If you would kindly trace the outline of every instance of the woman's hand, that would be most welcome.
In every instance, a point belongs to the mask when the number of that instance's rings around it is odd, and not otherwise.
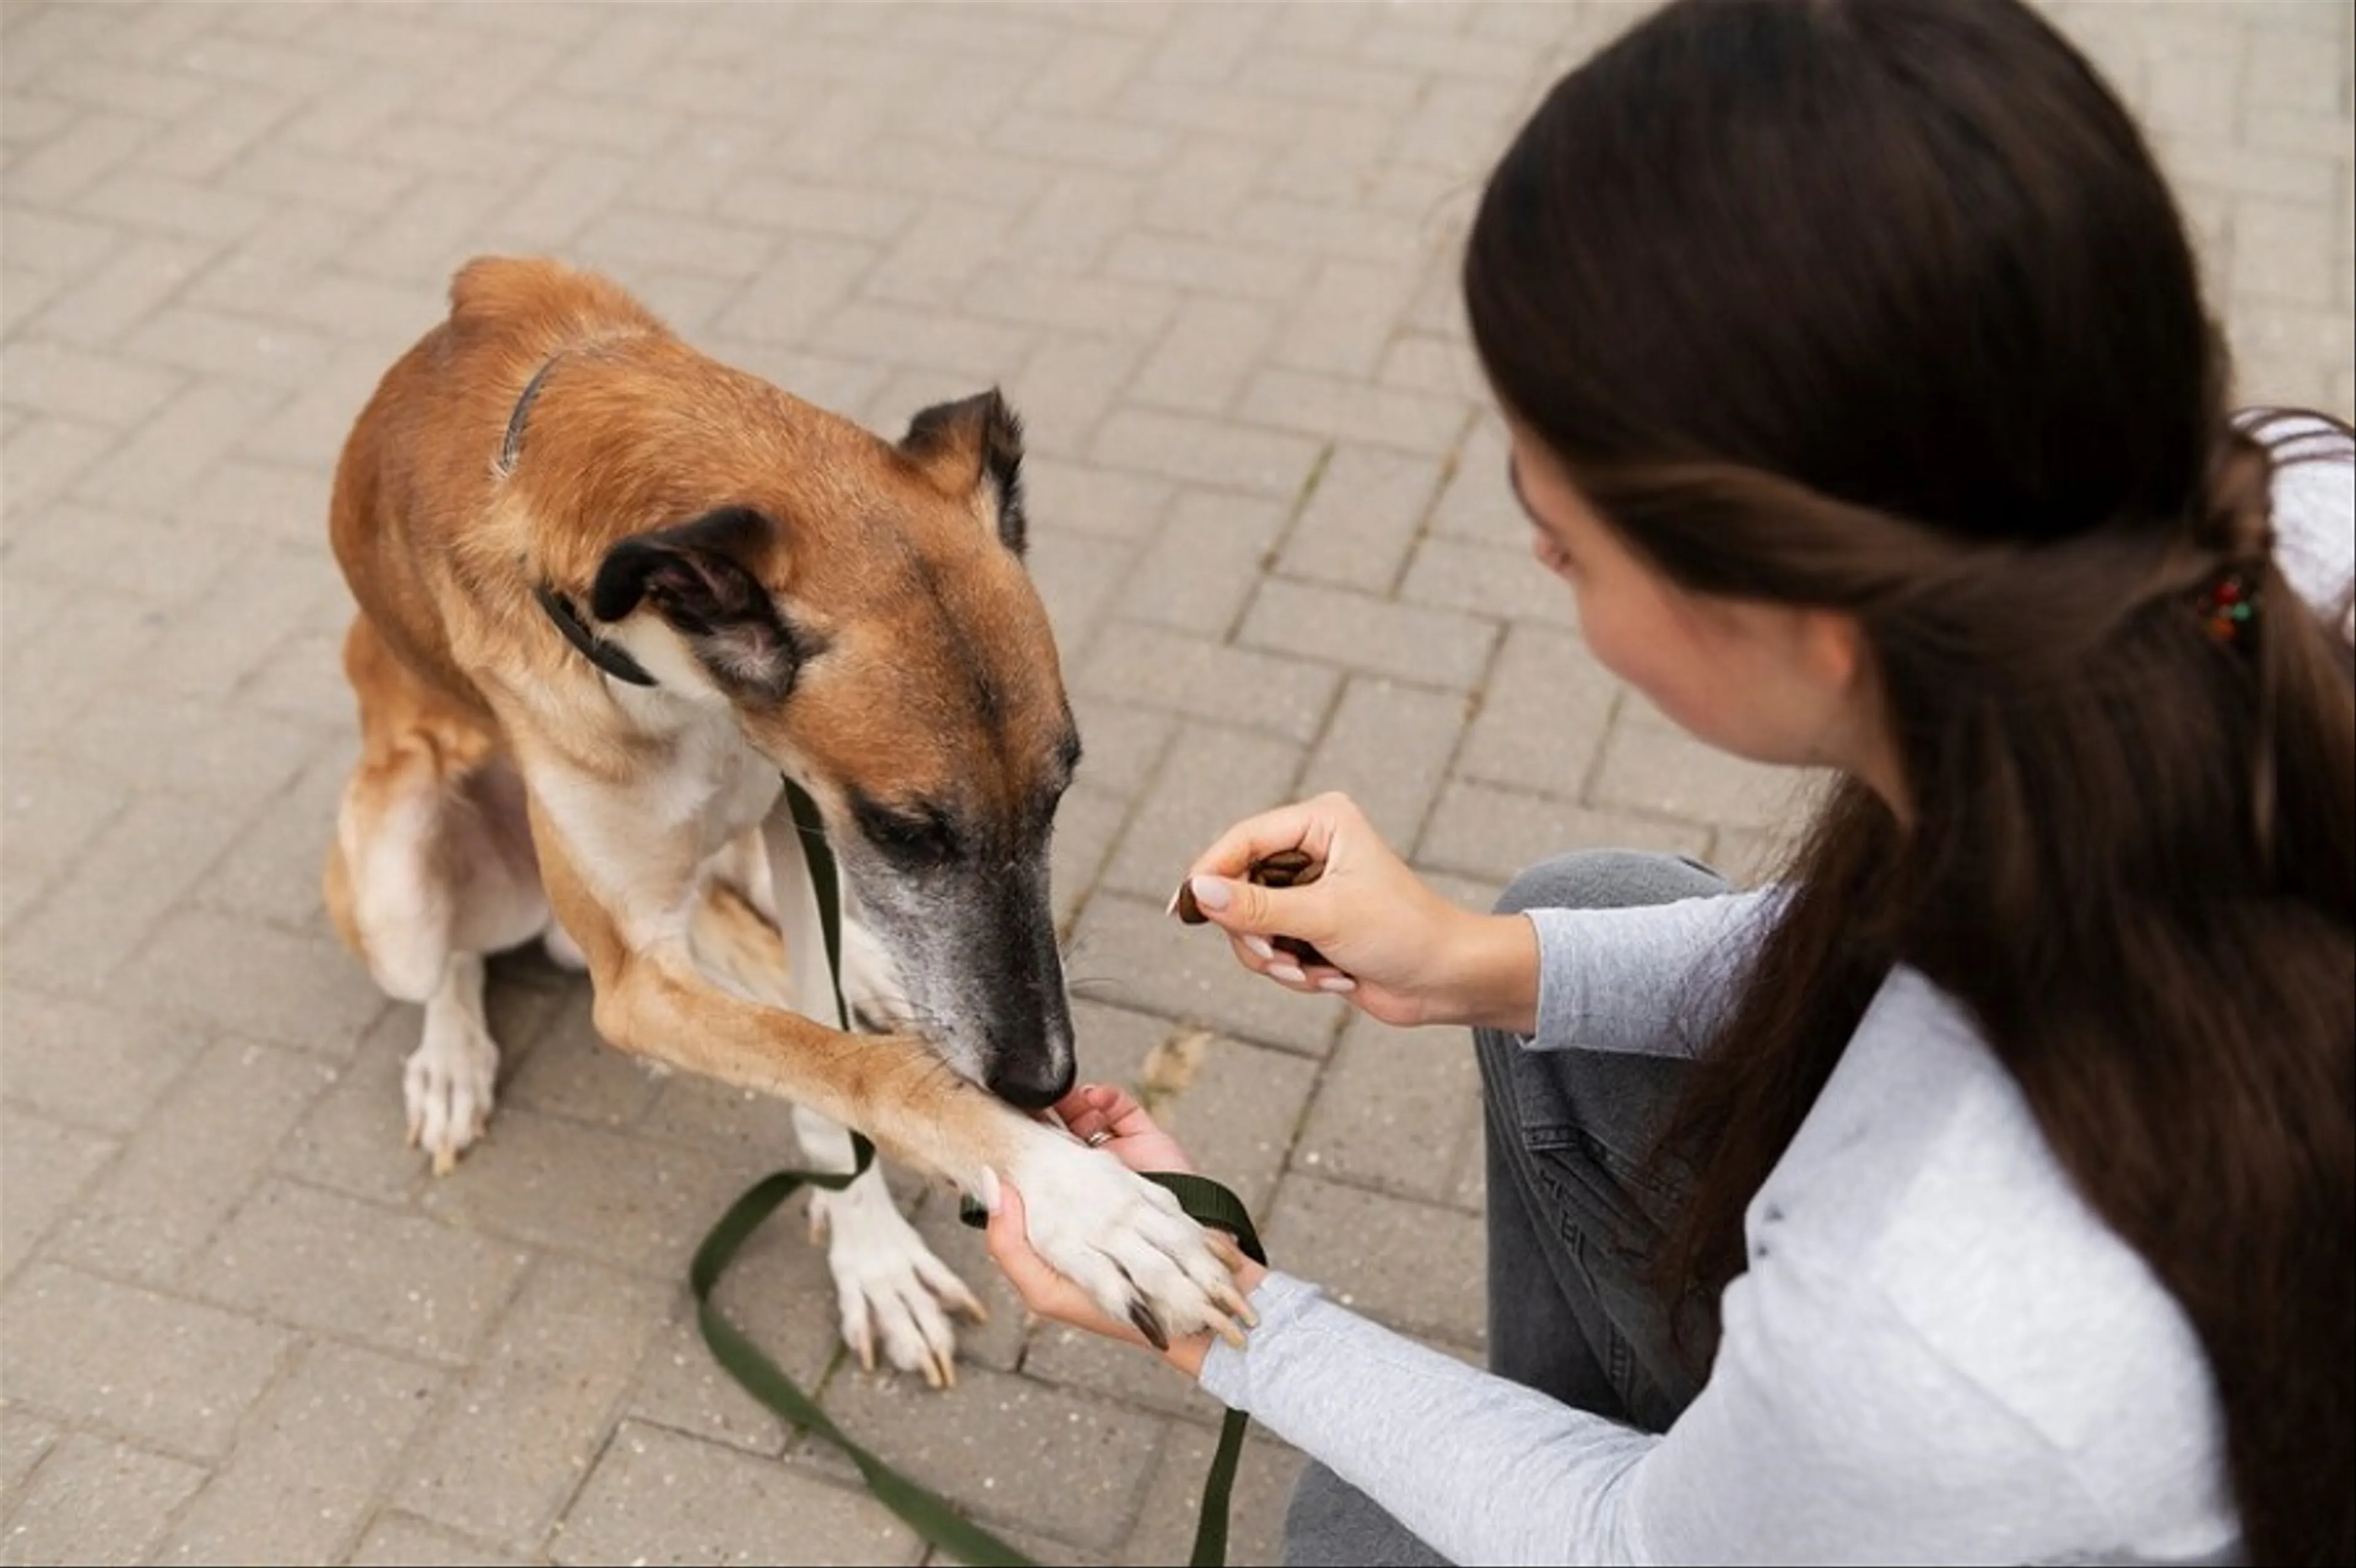
[[[1082,1084],[1074,1088],[1054,1109],[1073,1136],[1113,1155],[1132,1171],[1194,1173],[1195,1167],[1175,1139],[1155,1123],[1134,1096],[1114,1085]]]
[[[1233,826],[1190,867],[1186,885],[1204,915],[1228,933],[1237,962],[1295,992],[1342,994],[1375,1019],[1397,1026],[1449,1023],[1483,1025],[1526,1032],[1536,1026],[1537,968],[1536,932],[1523,917],[1475,915],[1448,901],[1424,883],[1383,840],[1348,796],[1329,794],[1257,816]],[[1320,869],[1314,881],[1288,888],[1264,888],[1245,880],[1251,865],[1286,849],[1304,852]],[[1304,964],[1272,944],[1279,935],[1306,941],[1331,963]]]
[[[1022,1195],[1001,1178],[986,1234],[988,1253],[1033,1314],[1117,1340],[1150,1347],[1151,1342],[1134,1325],[1107,1317],[1086,1294],[1043,1261],[1030,1246]],[[1193,1172],[1194,1166],[1181,1147],[1151,1119],[1134,1097],[1115,1087],[1082,1084],[1057,1104],[1055,1110],[1073,1135],[1113,1156],[1132,1170]],[[1214,1248],[1237,1275],[1238,1290],[1247,1296],[1266,1271],[1244,1257],[1222,1231],[1205,1228]],[[1211,1339],[1206,1332],[1172,1341],[1162,1355],[1189,1376],[1197,1376]]]

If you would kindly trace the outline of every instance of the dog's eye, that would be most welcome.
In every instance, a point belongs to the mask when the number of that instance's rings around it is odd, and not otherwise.
[[[955,858],[958,852],[957,837],[945,816],[931,807],[914,810],[894,809],[862,802],[855,808],[863,833],[876,847],[893,858],[913,865],[941,864]]]

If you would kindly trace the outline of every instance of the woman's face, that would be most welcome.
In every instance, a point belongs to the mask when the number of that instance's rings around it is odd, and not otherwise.
[[[1597,659],[1697,740],[1761,763],[1843,766],[1880,788],[1876,708],[1862,697],[1862,640],[1852,619],[1834,612],[1688,593],[1633,550],[1585,500],[1557,459],[1527,431],[1510,421],[1512,485],[1534,528],[1533,554],[1574,591],[1584,638]]]

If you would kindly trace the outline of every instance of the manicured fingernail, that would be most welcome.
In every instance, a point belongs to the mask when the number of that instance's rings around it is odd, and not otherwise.
[[[1264,938],[1255,935],[1246,935],[1242,939],[1247,949],[1262,961],[1273,960],[1275,951],[1272,945]]]
[[[1297,966],[1288,964],[1271,964],[1265,972],[1270,977],[1286,984],[1296,985],[1305,983],[1306,974]]]
[[[1223,880],[1207,876],[1197,876],[1190,880],[1189,885],[1196,901],[1202,908],[1214,911],[1226,911],[1231,902],[1229,889]]]
[[[984,1167],[981,1172],[978,1199],[986,1212],[994,1216],[1001,1211],[1001,1198],[999,1180],[993,1169]]]
[[[1320,989],[1337,995],[1350,993],[1355,989],[1355,981],[1348,976],[1336,976],[1324,977],[1318,982]]]

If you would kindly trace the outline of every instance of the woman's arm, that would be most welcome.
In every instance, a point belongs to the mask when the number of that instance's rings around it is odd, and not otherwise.
[[[1689,1055],[1707,1044],[1740,991],[1740,981],[1781,905],[1781,890],[1764,889],[1666,903],[1609,909],[1535,909],[1524,917],[1534,929],[1539,966],[1536,1018],[1525,1033],[1535,1050],[1588,1049],[1663,1055]]]

